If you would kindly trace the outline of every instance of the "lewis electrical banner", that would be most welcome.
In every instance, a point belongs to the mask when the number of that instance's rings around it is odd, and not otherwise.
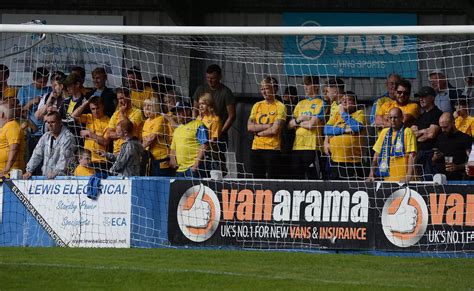
[[[285,73],[289,75],[310,75],[348,77],[378,77],[382,78],[394,72],[399,74],[406,78],[415,78],[418,69],[416,43],[416,37],[403,35],[359,35],[319,36],[300,35],[284,37],[284,51]],[[417,14],[388,13],[283,13],[283,26],[394,26],[417,25]]]

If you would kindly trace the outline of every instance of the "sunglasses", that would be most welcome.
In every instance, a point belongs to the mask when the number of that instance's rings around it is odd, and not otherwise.
[[[409,96],[409,92],[405,91],[396,91],[397,94],[401,96]]]

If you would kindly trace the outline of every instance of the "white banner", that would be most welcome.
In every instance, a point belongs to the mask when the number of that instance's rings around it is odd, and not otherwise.
[[[26,85],[32,82],[32,72],[39,67],[44,66],[51,71],[59,70],[68,74],[73,66],[82,66],[86,69],[85,87],[93,87],[91,73],[95,67],[104,67],[108,75],[108,82],[107,86],[112,88],[120,86],[122,82],[122,36],[107,36],[114,41],[101,43],[94,39],[78,41],[73,36],[59,37],[53,34],[47,35],[46,39],[35,45],[40,40],[40,34],[24,34],[3,34],[0,43],[0,56],[12,55],[1,60],[1,62],[9,67],[10,71],[9,85],[18,86]],[[3,24],[18,24],[38,20],[44,21],[48,24],[91,25],[123,25],[123,16],[71,15],[16,14],[15,14],[1,14]]]
[[[126,248],[130,247],[131,199],[131,180],[101,180],[102,192],[96,200],[89,199],[85,193],[87,189],[87,180],[73,180],[17,180],[13,182],[17,189],[11,189],[15,192],[19,189],[19,193],[14,193],[19,197],[23,194],[26,201],[21,201],[35,217],[41,225],[57,241],[62,241],[66,245],[72,247]],[[33,213],[40,213],[37,217]]]

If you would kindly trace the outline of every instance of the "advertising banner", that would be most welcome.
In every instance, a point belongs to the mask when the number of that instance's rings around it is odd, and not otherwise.
[[[108,247],[121,248],[130,247],[131,180],[101,180],[101,193],[96,200],[89,199],[86,195],[88,180],[75,180],[21,180],[5,181],[6,187],[3,191],[11,191],[11,195],[16,197],[50,238],[59,246],[82,247]],[[20,215],[17,219],[23,219]],[[12,209],[7,211],[11,213]]]
[[[356,187],[350,188],[348,183],[276,182],[272,181],[255,183],[223,182],[213,182],[177,181],[171,183],[169,207],[169,227],[168,232],[171,243],[177,245],[189,244],[216,245],[233,245],[257,248],[299,248],[303,247],[326,248],[367,249],[371,244],[370,239],[373,231],[370,219],[371,209],[368,192]]]
[[[310,75],[348,77],[377,77],[384,78],[391,73],[398,73],[407,78],[415,78],[418,70],[416,43],[416,37],[400,35],[365,35],[301,36],[285,36],[284,43],[285,73],[289,75]],[[417,25],[417,14],[381,13],[284,13],[283,18],[283,26],[384,26]]]
[[[375,248],[379,250],[386,250],[446,252],[474,250],[474,189],[471,185],[430,186],[419,184],[401,188],[395,191],[385,185],[379,188],[376,193],[376,201],[378,212],[376,219],[377,223],[375,230],[376,241]]]

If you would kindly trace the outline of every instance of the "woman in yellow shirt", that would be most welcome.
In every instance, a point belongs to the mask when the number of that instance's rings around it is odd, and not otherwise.
[[[167,127],[165,119],[160,113],[160,103],[158,98],[153,97],[144,100],[143,111],[146,119],[143,126],[142,137],[142,146],[151,153],[153,159],[152,176],[174,176],[174,171],[170,168],[169,159],[169,150],[167,142]]]
[[[281,127],[284,123],[286,119],[286,108],[284,104],[276,99],[276,94],[278,90],[278,83],[276,79],[272,77],[267,77],[261,81],[260,91],[265,100],[255,103],[250,114],[247,126],[249,132],[254,134],[251,156],[252,170],[255,178],[278,178],[279,167],[280,163],[280,139]]]

